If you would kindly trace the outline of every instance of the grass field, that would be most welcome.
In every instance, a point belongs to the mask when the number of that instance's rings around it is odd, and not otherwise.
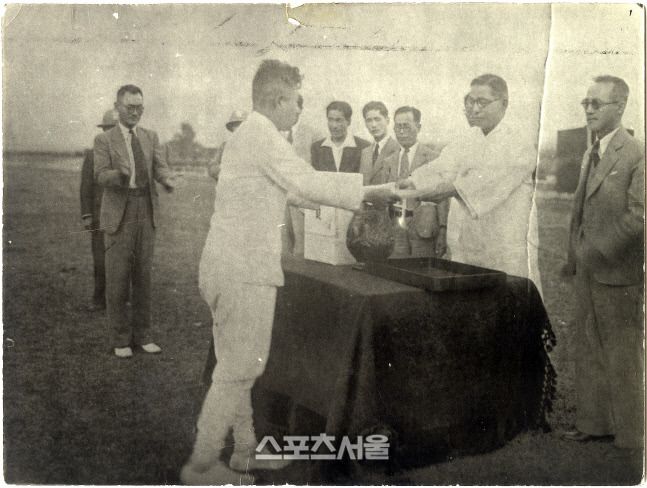
[[[79,174],[70,165],[33,161],[4,161],[3,291],[4,469],[6,483],[53,484],[178,484],[178,471],[189,455],[202,392],[200,382],[210,336],[209,313],[197,291],[197,268],[212,209],[214,189],[208,178],[196,174],[187,177],[188,184],[173,195],[161,195],[162,220],[158,229],[154,263],[152,320],[160,334],[161,355],[136,354],[132,360],[119,360],[110,351],[110,335],[101,313],[86,312],[92,286],[89,238],[80,225],[78,195]],[[540,261],[546,305],[559,343],[551,356],[558,374],[557,398],[550,421],[554,432],[522,434],[496,452],[453,460],[390,476],[375,474],[351,481],[358,484],[406,483],[413,484],[628,484],[639,482],[641,469],[607,457],[613,446],[603,443],[575,444],[559,440],[559,432],[570,427],[574,421],[573,368],[569,355],[570,323],[573,306],[569,285],[558,276],[564,259],[570,200],[555,197],[539,199],[540,237]],[[323,483],[309,478],[303,464],[272,475],[273,483]]]

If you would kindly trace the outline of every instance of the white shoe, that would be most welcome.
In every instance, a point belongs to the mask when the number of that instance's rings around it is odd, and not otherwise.
[[[250,485],[254,483],[254,477],[248,473],[241,474],[231,470],[223,462],[218,462],[210,466],[195,464],[190,462],[182,468],[180,475],[180,479],[183,484],[193,486],[216,485]]]
[[[257,459],[256,455],[271,455],[271,453],[264,448],[259,454],[254,450],[240,449],[242,450],[234,450],[229,462],[229,467],[233,470],[243,472],[259,470],[279,470],[284,468],[291,464],[292,461],[280,458],[274,459]]]
[[[154,343],[147,343],[149,344],[142,345],[141,348],[147,353],[153,354],[160,353],[162,350],[159,346]]]
[[[121,358],[131,358],[133,355],[132,349],[129,347],[124,347],[122,348],[115,348],[114,351],[115,355]]]

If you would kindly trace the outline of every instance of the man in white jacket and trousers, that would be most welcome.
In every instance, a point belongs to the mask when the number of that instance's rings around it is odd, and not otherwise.
[[[296,155],[292,147],[279,131],[289,131],[299,115],[298,99],[301,77],[297,68],[275,60],[266,60],[260,65],[252,84],[253,112],[228,142],[223,157],[214,211],[199,270],[200,291],[212,311],[215,349],[218,362],[197,425],[197,435],[192,456],[181,472],[182,483],[201,485],[250,483],[253,478],[234,472],[258,469],[281,469],[287,461],[255,459],[257,443],[252,420],[251,389],[256,378],[263,373],[269,353],[277,287],[284,283],[281,261],[281,230],[289,197],[352,210],[359,210],[363,200],[382,207],[397,200],[393,185],[363,187],[361,182],[347,181],[344,174],[318,172]],[[235,448],[228,467],[218,460],[230,428],[234,430]]]
[[[465,114],[470,127],[469,131],[447,146],[433,163],[416,169],[400,186],[419,189],[421,194],[428,188],[423,200],[439,201],[452,196],[447,223],[447,243],[454,261],[500,270],[512,275],[531,278],[541,294],[541,283],[538,265],[538,234],[533,175],[536,167],[536,151],[532,145],[525,142],[518,132],[503,120],[508,104],[508,91],[506,81],[494,74],[484,74],[474,79],[464,100]]]

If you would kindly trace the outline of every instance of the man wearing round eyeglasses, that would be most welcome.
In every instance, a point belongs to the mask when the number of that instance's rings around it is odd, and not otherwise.
[[[135,85],[125,85],[118,90],[115,106],[119,116],[119,123],[110,130],[96,136],[94,144],[94,172],[97,183],[104,188],[101,208],[100,223],[105,235],[106,293],[107,320],[113,330],[114,352],[117,357],[128,358],[133,355],[132,346],[139,346],[147,353],[158,353],[162,350],[153,340],[150,324],[151,272],[158,207],[158,199],[155,181],[159,182],[167,192],[172,192],[175,186],[173,175],[166,162],[165,153],[156,133],[138,126],[144,110],[142,90]],[[131,284],[132,321],[128,321],[126,305]]]
[[[582,442],[613,436],[616,449],[610,456],[642,458],[644,420],[644,331],[643,298],[645,171],[644,147],[623,128],[621,122],[630,89],[622,79],[611,76],[598,76],[582,102],[588,126],[598,139],[584,154],[578,186],[574,197],[566,274],[575,274],[574,285],[576,300],[574,338],[576,374],[575,381],[577,414],[575,431],[564,433],[563,439]]]
[[[447,244],[453,260],[459,262],[500,270],[512,275],[529,277],[541,292],[538,265],[536,211],[533,204],[534,181],[533,174],[536,164],[536,151],[530,142],[525,142],[516,130],[504,120],[508,103],[508,91],[506,81],[494,74],[484,74],[474,79],[464,100],[464,112],[470,129],[444,148],[440,156],[430,164],[420,167],[412,173],[410,178],[399,185],[403,188],[416,188],[421,191],[416,193],[424,200],[439,202],[448,197],[452,197],[447,223]]]

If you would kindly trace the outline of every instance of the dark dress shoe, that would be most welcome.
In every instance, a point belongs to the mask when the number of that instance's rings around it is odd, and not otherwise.
[[[575,431],[571,431],[563,433],[561,437],[564,440],[578,442],[586,442],[606,439],[611,436],[599,436],[587,434],[582,432],[578,430],[573,430]]]

